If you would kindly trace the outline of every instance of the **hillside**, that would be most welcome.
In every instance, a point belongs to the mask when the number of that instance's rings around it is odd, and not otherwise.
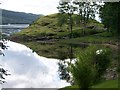
[[[15,35],[11,37],[15,39],[14,37],[16,37],[16,39],[26,40],[30,41],[28,40],[44,40],[59,39],[65,39],[69,38],[70,34],[70,33],[69,29],[68,24],[63,24],[63,26],[62,27],[58,25],[58,14],[54,14],[46,16],[45,16],[38,19],[38,20],[31,24],[31,26],[30,26],[24,30],[23,30]],[[104,31],[103,29],[103,25],[100,23],[94,20],[89,20],[89,23],[87,23],[87,28],[85,28],[81,23],[81,26],[76,24],[73,25],[73,37],[75,38],[88,35],[92,34],[96,34]],[[86,33],[84,35],[83,33],[83,29]],[[94,27],[95,28],[90,28],[90,27]]]
[[[16,24],[21,23],[25,23],[30,24],[31,23],[39,17],[43,15],[30,14],[32,13],[30,13],[18,12],[6,10],[3,9],[2,12],[2,22],[3,24],[16,23],[14,24],[18,23]]]

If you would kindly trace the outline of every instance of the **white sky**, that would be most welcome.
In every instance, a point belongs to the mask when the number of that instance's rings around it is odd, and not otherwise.
[[[1,4],[0,5],[0,8],[14,11],[24,12],[38,14],[42,14],[47,15],[55,13],[59,12],[58,11],[56,7],[58,6],[58,4],[59,0],[0,0],[0,3],[3,3]]]
[[[0,0],[0,4],[1,2],[0,7],[0,8],[8,10],[16,11],[21,12],[31,13],[36,14],[40,14],[47,15],[55,13],[58,13],[57,7],[59,3],[60,0]],[[96,20],[100,21],[97,15]]]

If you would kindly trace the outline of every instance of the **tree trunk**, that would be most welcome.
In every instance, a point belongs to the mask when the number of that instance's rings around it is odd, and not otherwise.
[[[70,24],[69,28],[70,26],[70,38],[74,37],[73,36],[72,27],[72,16],[73,15],[69,14],[70,21],[69,25]]]

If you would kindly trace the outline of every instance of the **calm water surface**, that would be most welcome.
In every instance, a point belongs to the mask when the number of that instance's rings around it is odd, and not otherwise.
[[[40,56],[36,53],[32,51],[32,50],[25,46],[11,41],[8,41],[7,44],[9,46],[7,50],[4,51],[5,56],[0,55],[0,64],[12,75],[5,77],[7,83],[3,84],[2,85],[3,88],[47,88],[59,88],[70,85],[70,84],[63,80],[60,80],[58,73],[58,62],[60,62],[56,59],[53,59],[47,58]]]

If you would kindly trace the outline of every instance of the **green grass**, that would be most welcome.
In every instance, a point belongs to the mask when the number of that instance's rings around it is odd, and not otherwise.
[[[58,26],[58,14],[54,14],[50,15],[41,17],[33,23],[27,28],[18,33],[15,33],[17,34],[11,36],[12,39],[19,39],[15,41],[22,40],[38,40],[44,37],[44,38],[49,39],[58,39],[69,38],[70,34],[70,33],[69,29],[68,24],[64,24],[62,27]],[[103,28],[103,24],[99,23],[94,20],[90,20],[89,24],[88,22],[87,25],[88,26],[93,26],[97,27],[98,30],[88,29],[87,27],[86,29],[82,26],[84,25],[80,25],[74,24],[73,27],[73,37],[75,38],[83,36],[85,36],[98,33],[103,32],[103,30],[100,30]],[[83,34],[83,29],[85,32],[85,34]]]
[[[118,80],[107,80],[109,81],[105,81],[93,86],[92,86],[90,90],[94,89],[93,90],[95,89],[93,88],[97,89],[98,87],[98,89],[107,90],[105,89],[113,90],[113,88],[119,88],[118,85]],[[79,90],[78,86],[69,86],[65,87],[58,90]]]
[[[105,43],[112,44],[117,44],[118,43],[118,39],[116,37],[112,37],[111,34],[112,33],[105,32],[101,32],[103,33],[99,33],[91,35],[81,37],[69,39],[64,40],[60,40],[61,43],[72,43],[76,44],[79,43],[77,44],[82,43],[87,43],[100,44],[107,44]]]
[[[108,80],[110,81],[106,81],[101,83],[94,86],[92,87],[95,88],[118,88],[118,80]]]

